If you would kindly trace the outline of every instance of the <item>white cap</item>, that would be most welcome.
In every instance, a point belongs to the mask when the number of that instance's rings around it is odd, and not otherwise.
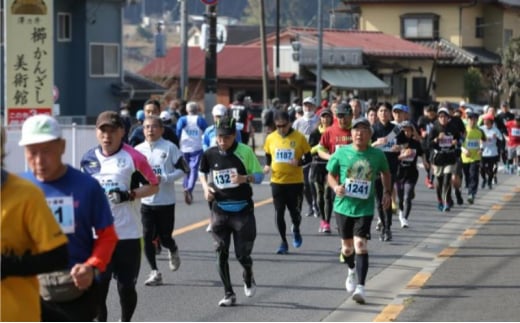
[[[307,97],[303,100],[303,104],[308,103],[313,104],[311,105],[316,105],[315,99],[312,97]]]
[[[488,105],[484,105],[483,107],[483,111],[485,114],[488,110],[490,106]]]
[[[215,118],[215,116],[219,116],[221,117],[225,115],[226,115],[227,111],[227,107],[222,104],[218,104],[214,106],[212,110],[212,114]]]
[[[466,104],[466,103],[463,99],[461,102],[460,100],[459,106],[465,106]]]
[[[162,111],[160,114],[160,119],[163,121],[171,121],[171,116],[169,112],[167,111]]]
[[[450,114],[448,109],[444,107],[440,108],[437,112],[437,114],[444,113],[448,115],[449,116]]]
[[[49,115],[39,114],[30,117],[26,119],[22,127],[22,135],[18,145],[23,146],[47,142],[58,139],[62,137],[62,132],[61,128],[58,123],[54,118]]]

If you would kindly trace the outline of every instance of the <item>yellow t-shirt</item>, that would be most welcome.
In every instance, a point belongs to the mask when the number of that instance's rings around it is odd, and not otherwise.
[[[474,128],[466,127],[466,131],[467,135],[462,145],[463,148],[461,154],[461,159],[463,163],[470,163],[481,160],[481,154],[479,154],[480,149],[481,140],[483,140],[483,132],[478,127]],[[464,152],[466,150],[470,153],[468,157]]]
[[[12,252],[17,255],[22,255],[28,251],[34,254],[49,251],[67,243],[67,238],[56,221],[48,206],[42,191],[30,182],[15,175],[9,173],[7,179],[2,185],[1,190],[1,249],[3,255]],[[36,276],[11,276],[0,281],[1,299],[0,321],[41,321],[41,315],[39,295],[39,284]]]
[[[288,163],[293,159],[301,159],[303,155],[309,152],[311,148],[304,135],[294,129],[287,136],[283,137],[276,130],[267,136],[264,145],[264,151],[272,156],[271,169],[271,182],[279,184],[290,184],[303,183],[304,181],[302,166],[294,166]]]

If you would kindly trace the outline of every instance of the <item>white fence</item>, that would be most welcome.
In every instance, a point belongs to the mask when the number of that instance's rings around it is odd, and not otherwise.
[[[98,145],[95,134],[95,125],[76,125],[61,125],[63,133],[63,137],[66,141],[66,149],[62,160],[69,165],[79,168],[79,164],[84,153],[89,149],[97,145]],[[7,127],[6,156],[4,161],[5,169],[14,173],[18,173],[27,170],[27,166],[24,155],[24,149],[18,145],[21,137],[21,128],[18,126],[14,127]]]

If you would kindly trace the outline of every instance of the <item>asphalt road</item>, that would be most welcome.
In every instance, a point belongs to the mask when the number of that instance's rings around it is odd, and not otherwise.
[[[158,256],[159,269],[162,273],[164,285],[155,287],[143,286],[150,269],[143,255],[141,270],[137,285],[138,291],[138,304],[133,320],[140,321],[373,321],[387,305],[402,297],[403,290],[414,275],[430,267],[434,263],[438,253],[457,240],[458,236],[497,200],[501,194],[499,182],[516,179],[500,175],[498,186],[491,191],[485,188],[478,196],[474,206],[455,206],[449,214],[437,212],[434,191],[426,189],[421,176],[418,186],[408,229],[400,229],[398,218],[394,217],[394,238],[392,242],[380,242],[373,228],[374,239],[369,242],[370,266],[366,287],[367,293],[367,304],[363,306],[353,302],[345,290],[346,266],[338,262],[339,240],[334,226],[332,235],[318,233],[319,219],[304,216],[302,223],[303,246],[297,250],[291,247],[288,255],[275,255],[280,240],[275,228],[270,186],[266,183],[254,187],[255,210],[258,234],[253,253],[255,278],[258,285],[257,294],[252,298],[246,298],[243,293],[242,280],[242,270],[232,251],[230,265],[231,275],[237,297],[237,306],[229,308],[218,308],[217,303],[223,296],[223,288],[217,273],[212,238],[206,231],[208,213],[207,204],[203,199],[200,185],[195,189],[193,205],[188,206],[183,202],[181,185],[177,185],[178,197],[175,238],[179,246],[182,264],[178,272],[170,272],[168,268],[167,251]],[[109,321],[117,321],[120,317],[119,303],[114,280],[108,299]],[[290,218],[286,215],[287,224]]]

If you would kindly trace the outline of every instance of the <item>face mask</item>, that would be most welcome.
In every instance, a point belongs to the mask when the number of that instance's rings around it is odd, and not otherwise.
[[[314,116],[314,112],[312,111],[308,111],[304,112],[304,117],[308,119],[312,118]]]

